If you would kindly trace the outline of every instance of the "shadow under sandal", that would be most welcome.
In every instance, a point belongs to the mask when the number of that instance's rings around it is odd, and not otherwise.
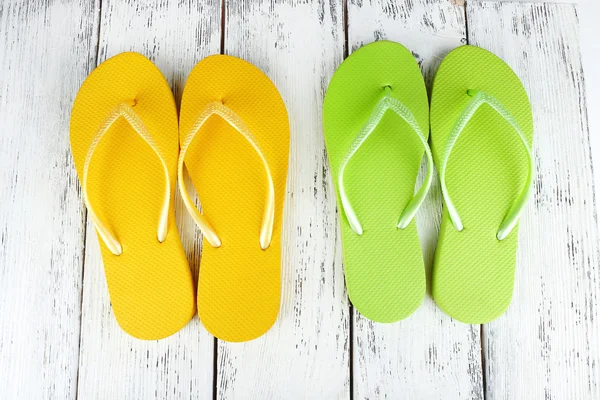
[[[486,323],[500,316],[509,306],[513,292],[518,234],[518,221],[531,192],[534,170],[531,147],[533,128],[531,107],[525,89],[517,76],[506,63],[488,51],[472,46],[462,46],[452,51],[445,57],[435,77],[431,105],[431,134],[432,148],[441,181],[444,208],[433,268],[432,292],[437,305],[449,315],[462,322],[476,324]]]
[[[105,61],[94,70],[83,83],[76,97],[71,116],[70,133],[71,147],[86,207],[100,238],[100,247],[111,302],[116,319],[123,330],[136,338],[151,340],[164,338],[176,332],[186,325],[195,313],[195,297],[193,280],[175,223],[174,200],[177,161],[179,151],[177,114],[175,102],[168,83],[155,65],[142,55],[135,53],[122,53]]]
[[[276,321],[280,305],[281,267],[281,228],[288,164],[290,132],[286,108],[277,89],[267,76],[256,67],[238,58],[224,55],[214,55],[206,58],[197,64],[190,74],[183,93],[180,120],[180,136],[181,150],[178,169],[180,188],[185,205],[204,235],[198,286],[198,310],[200,319],[208,331],[219,339],[234,342],[248,341],[265,333]],[[195,207],[188,193],[183,174],[184,164],[200,198],[203,214]]]
[[[328,88],[323,108],[323,123],[326,145],[337,196],[342,237],[342,247],[346,284],[350,299],[357,310],[366,317],[376,322],[394,322],[406,317],[416,310],[424,298],[426,287],[424,263],[414,216],[425,197],[432,181],[433,161],[427,142],[429,117],[427,95],[421,71],[411,52],[398,43],[383,41],[364,46],[353,53],[342,63],[335,73]],[[416,182],[424,153],[428,164],[427,178],[415,195]]]

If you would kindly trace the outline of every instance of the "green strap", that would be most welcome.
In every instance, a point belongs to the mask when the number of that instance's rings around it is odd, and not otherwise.
[[[508,122],[518,134],[526,151],[528,159],[528,175],[525,185],[520,194],[511,207],[499,228],[497,234],[497,239],[502,240],[508,236],[517,223],[531,192],[535,167],[530,146],[526,137],[515,118],[503,104],[491,94],[478,90],[468,90],[467,93],[472,98],[464,108],[457,120],[449,136],[446,146],[442,155],[440,167],[440,177],[442,193],[451,220],[454,226],[458,231],[462,231],[464,227],[458,212],[453,203],[448,192],[446,185],[445,177],[447,164],[452,150],[459,136],[480,106],[484,104],[488,104]]]
[[[427,161],[427,175],[425,181],[421,186],[419,190],[403,211],[398,222],[398,228],[403,229],[408,226],[424,200],[431,185],[433,173],[433,160],[430,149],[427,142],[427,138],[418,124],[416,119],[409,109],[401,102],[391,96],[391,88],[386,85],[384,96],[380,99],[366,123],[358,133],[340,165],[338,183],[343,211],[346,216],[353,231],[358,235],[362,235],[363,231],[362,227],[347,195],[344,185],[344,172],[346,167],[350,160],[378,125],[387,111],[391,110],[407,122],[419,138],[425,150]]]

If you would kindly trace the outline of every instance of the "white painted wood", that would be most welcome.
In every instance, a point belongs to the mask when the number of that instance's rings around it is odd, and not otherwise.
[[[217,398],[224,399],[347,399],[349,395],[349,316],[341,266],[334,193],[331,185],[321,126],[321,107],[326,86],[335,68],[342,60],[344,39],[342,1],[297,2],[283,1],[267,4],[247,0],[226,2],[226,23],[225,52],[245,59],[262,69],[276,84],[287,106],[291,128],[291,145],[282,252],[282,302],[279,317],[274,327],[262,337],[248,343],[234,344],[219,342],[218,361]]]
[[[480,336],[480,327],[462,324],[454,321],[438,309],[428,293],[420,308],[407,319],[393,324],[376,324],[362,317],[358,311],[354,310],[354,399],[398,398],[421,399],[482,399],[483,393]],[[444,0],[414,3],[410,8],[408,3],[394,6],[385,1],[355,1],[350,2],[348,12],[348,40],[352,50],[376,40],[385,39],[399,42],[412,51],[423,70],[429,87],[438,65],[448,52],[465,41],[464,8]],[[417,220],[427,272],[429,277],[433,259],[441,215],[441,194],[437,179],[426,201],[417,216]],[[423,164],[420,180],[424,178],[426,168]]]
[[[190,399],[212,399],[213,393],[214,340],[205,330],[196,316],[181,332],[159,341],[141,341],[130,337],[119,328],[111,309],[97,238],[92,225],[88,223],[87,230],[79,384],[78,394],[81,399]],[[144,2],[103,0],[101,16],[99,62],[123,51],[138,51],[154,61],[172,85],[179,99],[189,71],[202,57],[220,52],[221,3],[217,0],[197,4],[192,1],[152,1]],[[182,239],[190,257],[190,265],[197,269],[201,239],[179,198],[176,207]]]
[[[91,68],[96,52],[96,21],[94,3],[85,1],[29,3],[22,1],[2,1],[0,8],[0,397],[7,399],[68,399],[76,397],[84,226],[84,215],[69,147],[69,114],[75,91]]]
[[[469,42],[490,50],[505,60],[521,78],[530,96],[533,109],[535,130],[534,142],[536,165],[535,195],[521,220],[515,291],[512,304],[504,316],[484,327],[485,361],[487,384],[486,391],[488,399],[600,399],[600,334],[598,313],[600,286],[599,246],[589,139],[585,106],[584,84],[577,37],[577,9],[573,5],[498,3],[468,4]]]
[[[577,10],[580,21],[581,54],[585,77],[586,97],[587,110],[600,110],[600,67],[600,41],[597,40],[600,35],[600,24],[598,24],[598,16],[600,16],[600,3],[596,0],[583,0]],[[596,202],[600,197],[600,173],[598,169],[600,166],[600,113],[596,112],[588,112],[588,118],[592,155],[592,163],[595,168],[594,181]]]
[[[592,78],[585,93],[577,34],[578,18],[595,21],[585,6],[471,0],[467,2],[469,40],[502,56],[521,77],[532,99],[536,128],[535,147],[537,164],[536,193],[521,223],[515,296],[505,316],[483,328],[485,379],[481,372],[480,327],[457,324],[443,314],[428,297],[415,315],[395,325],[379,325],[353,315],[354,340],[350,339],[348,304],[344,288],[335,204],[323,142],[320,115],[324,92],[336,66],[342,61],[344,41],[342,0],[307,2],[288,0],[262,4],[248,0],[227,2],[225,51],[254,63],[268,74],[281,91],[291,116],[292,138],[283,252],[283,296],[280,317],[275,327],[262,338],[243,344],[219,343],[216,367],[214,361],[214,340],[196,319],[172,338],[148,343],[130,338],[119,329],[111,311],[96,235],[84,212],[68,144],[68,123],[73,99],[83,79],[95,67],[99,32],[99,61],[125,50],[140,51],[155,61],[180,96],[189,70],[204,56],[221,51],[221,1],[160,0],[145,2],[105,0],[92,2],[4,0],[0,6],[0,397],[8,399],[113,399],[213,398],[213,369],[217,367],[217,398],[299,398],[348,399],[352,390],[355,398],[479,398],[498,399],[600,399],[599,242],[591,160],[600,159],[590,148],[591,138],[586,105],[600,91]],[[465,32],[461,0],[415,0],[408,2],[349,0],[349,48],[385,38],[401,42],[414,51],[429,81],[445,53],[462,42]],[[442,201],[437,185],[417,217],[427,266],[431,265]],[[200,235],[178,199],[178,221],[193,269],[200,262]],[[350,385],[350,350],[353,346],[353,389]],[[585,74],[595,73],[593,56]]]
[[[569,4],[577,4],[587,0],[470,0],[469,3],[473,2],[508,2],[531,3],[548,3]],[[464,2],[467,0],[461,0]]]

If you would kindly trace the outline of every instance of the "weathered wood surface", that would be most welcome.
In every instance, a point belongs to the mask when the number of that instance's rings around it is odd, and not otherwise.
[[[290,161],[284,223],[284,239],[282,247],[282,302],[279,317],[274,327],[263,337],[244,344],[219,343],[218,352],[217,397],[221,399],[293,399],[297,398],[348,399],[350,390],[349,363],[349,310],[344,287],[334,194],[330,179],[321,126],[321,107],[325,90],[334,70],[343,58],[344,34],[342,2],[336,0],[315,2],[283,1],[267,4],[247,0],[225,2],[225,53],[246,59],[262,69],[276,84],[285,102],[289,114],[291,130]]]
[[[464,9],[462,0],[416,0],[404,2],[365,0],[342,0],[253,2],[212,0],[199,4],[190,0],[145,2],[105,0],[31,3],[21,0],[0,2],[0,396],[7,399],[148,398],[272,398],[375,399],[379,398],[510,399],[600,399],[599,244],[584,83],[577,33],[579,8],[571,4],[541,4],[470,0]],[[72,102],[85,76],[102,60],[128,49],[148,55],[164,73],[179,99],[189,71],[202,57],[222,51],[253,62],[275,82],[287,104],[291,125],[290,167],[284,224],[282,305],[278,322],[264,337],[242,344],[216,343],[196,318],[179,333],[163,341],[145,342],[130,338],[120,330],[111,311],[96,235],[86,216],[68,145],[68,124]],[[484,327],[459,324],[443,314],[428,296],[417,312],[405,321],[391,325],[374,324],[351,312],[344,289],[338,221],[321,128],[321,109],[324,93],[335,68],[342,62],[347,37],[349,50],[382,38],[401,42],[415,53],[429,84],[444,54],[464,42],[468,32],[469,43],[487,48],[506,60],[522,79],[532,100],[536,129],[534,143],[537,166],[535,195],[521,222],[515,297],[506,315]],[[442,200],[436,184],[417,217],[427,269],[431,267]],[[178,222],[193,270],[200,264],[201,236],[177,199]]]
[[[95,65],[96,25],[94,2],[85,1],[29,3],[25,1],[2,1],[0,8],[0,397],[8,399],[23,399],[74,398],[76,390],[80,323],[84,225],[84,213],[69,147],[68,129],[71,105],[78,87]]]
[[[79,381],[78,395],[83,399],[154,399],[177,398],[211,399],[213,393],[214,339],[205,330],[196,317],[181,331],[171,337],[158,341],[142,341],[131,338],[120,329],[111,310],[97,237],[92,226],[89,222],[87,227]],[[210,54],[219,53],[221,37],[221,3],[216,0],[198,4],[194,1],[178,2],[165,2],[109,1],[103,0],[101,9],[99,51],[98,62],[124,51],[137,51],[147,56],[158,66],[174,88],[177,98],[180,98],[186,78],[195,63]],[[197,268],[201,243],[193,222],[179,199],[176,204],[180,230],[193,268]]]
[[[597,40],[600,33],[600,24],[598,24],[598,16],[600,16],[600,3],[596,0],[582,0],[577,8],[579,24],[580,50],[585,78],[586,96],[586,102],[587,110],[600,110],[600,67],[600,41]],[[592,160],[592,164],[595,168],[594,178],[595,194],[596,199],[600,199],[600,174],[597,169],[600,164],[600,113],[594,112],[588,112],[588,124],[590,140]]]
[[[544,3],[567,3],[580,4],[585,1],[588,1],[586,0],[472,0],[468,2],[470,3],[481,2],[479,3],[487,2],[509,2],[532,3],[539,3],[537,4]],[[466,2],[466,0],[461,1]]]
[[[407,319],[395,324],[377,324],[366,319],[354,311],[354,399],[390,398],[413,398],[478,399],[483,397],[482,369],[479,326],[470,326],[456,322],[439,310],[428,293],[420,308]],[[348,41],[352,51],[375,40],[385,39],[400,42],[412,51],[422,68],[429,88],[438,65],[448,52],[466,41],[464,7],[442,0],[392,5],[385,1],[351,1],[348,10]],[[431,269],[441,214],[441,193],[437,181],[433,186],[426,202],[416,217],[428,276]],[[421,175],[423,180],[425,170],[424,166]]]
[[[521,78],[529,94],[533,109],[535,130],[534,142],[536,165],[535,194],[520,223],[516,285],[513,301],[507,313],[484,328],[486,383],[486,397],[492,399],[596,399],[600,398],[600,337],[598,309],[600,288],[599,273],[599,243],[585,100],[585,91],[577,35],[577,8],[572,5],[501,3],[474,3],[467,6],[469,42],[488,49],[503,58]]]

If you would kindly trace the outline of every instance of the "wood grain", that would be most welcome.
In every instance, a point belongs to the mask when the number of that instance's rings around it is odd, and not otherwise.
[[[577,8],[572,5],[502,3],[469,3],[467,9],[470,43],[486,48],[504,59],[521,78],[529,94],[533,110],[535,130],[534,141],[536,165],[535,195],[521,220],[515,292],[511,306],[504,316],[484,327],[486,372],[487,378],[486,392],[489,399],[595,399],[600,398],[600,333],[598,324],[599,262],[599,246],[584,85],[577,35]]]
[[[291,128],[290,162],[288,180],[288,192],[284,214],[284,237],[282,249],[282,303],[278,320],[273,328],[262,337],[248,343],[234,344],[219,342],[218,361],[217,397],[221,399],[297,399],[304,398],[343,399],[349,397],[349,315],[341,267],[334,194],[331,184],[321,128],[321,106],[327,84],[335,68],[342,60],[344,39],[342,1],[274,1],[269,4],[247,1],[226,1],[225,27],[225,53],[243,58],[263,70],[277,86],[287,106]]]
[[[469,326],[454,321],[438,309],[428,293],[420,308],[405,320],[392,324],[380,324],[374,323],[361,316],[359,312],[354,312],[355,329],[354,362],[354,399],[408,398],[481,399],[483,395],[480,332],[479,326]],[[465,29],[464,8],[447,1],[436,0],[423,2],[393,4],[386,1],[362,1],[356,0],[349,3],[348,14],[348,39],[350,48],[354,50],[373,41],[386,39],[399,42],[411,50],[424,73],[426,82],[429,88],[436,69],[443,58],[450,50],[464,43],[466,35]],[[431,270],[441,215],[441,194],[437,179],[417,216],[417,221],[428,277]],[[418,186],[426,173],[423,165]]]
[[[531,3],[570,3],[577,4],[582,3],[582,0],[472,0],[471,2],[510,2]],[[466,0],[460,0],[464,2]]]
[[[577,9],[579,20],[579,26],[580,50],[585,77],[586,95],[586,105],[588,110],[600,110],[600,68],[597,67],[600,63],[600,41],[597,40],[600,33],[600,26],[598,23],[598,17],[600,14],[600,3],[596,0],[583,0],[580,4]],[[591,148],[592,164],[597,167],[594,176],[595,198],[600,200],[600,174],[597,169],[600,164],[600,113],[592,112],[588,114],[588,124]]]
[[[29,3],[22,1],[2,1],[0,5],[0,391],[0,397],[8,399],[23,399],[74,398],[76,392],[83,255],[84,213],[69,148],[69,119],[71,105],[77,89],[94,64],[96,52],[96,16],[94,2],[85,1]]]
[[[577,5],[475,0],[467,1],[465,22],[464,0],[348,0],[348,51],[381,38],[398,41],[413,51],[430,86],[436,67],[447,52],[465,41],[489,49],[507,61],[523,81],[532,101],[536,130],[534,142],[537,167],[534,197],[521,221],[515,295],[507,314],[485,327],[462,325],[445,316],[428,296],[414,316],[393,325],[378,325],[350,312],[345,290],[335,200],[322,134],[321,109],[326,86],[344,54],[345,0],[204,1],[180,0],[91,0],[46,1],[6,0],[0,3],[0,395],[1,399],[173,399],[320,398],[324,399],[433,398],[456,399],[600,399],[600,332],[598,314],[600,286],[600,252],[584,79],[580,58]],[[145,342],[130,338],[120,330],[112,314],[96,234],[85,213],[68,141],[70,108],[81,83],[99,62],[122,51],[139,51],[152,59],[165,74],[179,100],[189,71],[202,57],[223,51],[254,63],[275,82],[287,105],[291,126],[290,164],[284,223],[282,302],[278,323],[263,337],[244,344],[217,343],[196,318],[178,334],[161,341]],[[431,268],[441,208],[441,196],[437,182],[417,218],[426,267]],[[194,271],[200,266],[201,235],[177,197],[178,225]],[[547,3],[567,3],[579,0],[543,0]]]
[[[78,394],[80,398],[114,399],[118,398],[137,399],[212,399],[213,389],[214,340],[204,329],[196,317],[180,332],[164,340],[148,342],[131,338],[120,329],[111,310],[97,238],[92,225],[88,224],[85,266],[81,350]],[[217,0],[197,4],[192,1],[106,1],[102,3],[99,62],[122,51],[138,51],[154,61],[172,85],[178,99],[180,98],[186,77],[194,65],[203,57],[220,51],[221,3]],[[181,200],[176,199],[176,208],[182,239],[190,257],[190,266],[198,268],[201,239],[192,220],[184,210]]]

